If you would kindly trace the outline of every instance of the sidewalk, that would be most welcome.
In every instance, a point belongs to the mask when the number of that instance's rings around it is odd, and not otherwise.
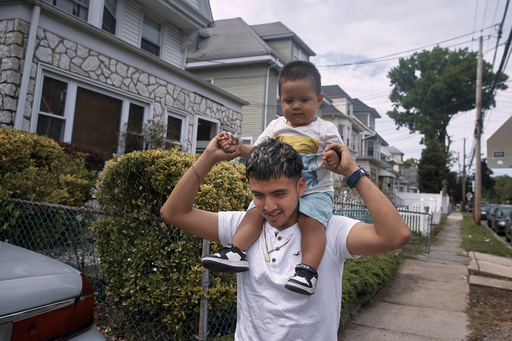
[[[466,311],[469,301],[469,292],[468,269],[471,259],[460,247],[460,227],[463,216],[458,212],[453,212],[448,216],[446,226],[438,235],[436,245],[432,245],[430,253],[420,256],[417,260],[405,259],[393,280],[377,293],[369,307],[363,308],[353,317],[348,325],[341,331],[339,340],[347,341],[386,340],[394,341],[465,340],[470,336],[467,327],[469,321]],[[496,259],[491,260],[476,254],[479,259],[478,263],[472,262],[473,266],[484,268],[484,262],[495,264]],[[485,264],[488,269],[493,266]]]

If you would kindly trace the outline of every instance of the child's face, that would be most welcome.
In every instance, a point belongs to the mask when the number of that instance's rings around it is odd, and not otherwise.
[[[316,120],[316,109],[321,105],[323,98],[323,94],[317,95],[315,89],[313,82],[306,80],[301,81],[293,81],[281,83],[280,98],[279,98],[282,108],[284,117],[287,119],[287,124],[292,127],[306,126]]]

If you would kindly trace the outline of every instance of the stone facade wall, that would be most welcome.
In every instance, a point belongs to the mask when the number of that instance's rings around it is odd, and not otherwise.
[[[0,125],[3,126],[13,127],[19,91],[19,87],[21,83],[21,71],[24,58],[26,42],[25,40],[28,35],[29,29],[29,24],[21,20],[6,20],[0,22],[0,58],[1,62],[0,67]]]
[[[153,102],[153,118],[165,118],[167,108],[174,108],[192,115],[200,114],[220,121],[221,126],[233,129],[238,135],[241,131],[242,114],[184,88],[177,86],[166,80],[121,62],[109,56],[100,53],[90,48],[66,39],[52,32],[39,28],[37,32],[37,39],[35,48],[23,125],[23,129],[29,130],[32,111],[38,64],[49,65],[66,72],[66,76],[75,74],[94,81],[92,85],[99,83],[106,85],[111,88],[114,93],[117,88],[129,94],[141,96]],[[0,22],[0,54],[2,58],[0,84],[0,124],[13,127],[17,99],[21,77],[21,71],[24,55],[24,48],[28,38],[29,24],[21,20],[8,20]],[[190,150],[191,140],[194,120],[189,120],[189,145],[186,149]]]

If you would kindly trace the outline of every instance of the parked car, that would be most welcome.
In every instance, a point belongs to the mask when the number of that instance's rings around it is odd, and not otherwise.
[[[488,209],[490,204],[486,202],[482,202],[481,205],[481,215],[480,219],[483,220],[487,220],[487,215]]]
[[[94,317],[94,292],[90,281],[86,276],[75,269],[65,264],[37,253],[0,241],[0,339],[13,341],[30,340],[62,340],[85,341],[107,340],[98,330],[93,327]]]
[[[510,215],[505,218],[505,235],[506,241],[510,243],[512,246],[512,212]]]
[[[499,205],[495,212],[494,216],[493,225],[492,227],[495,232],[500,235],[504,235],[505,233],[505,221],[508,216],[512,213],[512,205]]]
[[[499,205],[495,204],[490,204],[487,211],[487,217],[486,222],[487,220],[487,226],[492,229],[492,221],[493,221],[495,216],[495,212]]]

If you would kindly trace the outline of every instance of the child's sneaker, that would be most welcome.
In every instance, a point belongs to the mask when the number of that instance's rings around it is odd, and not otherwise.
[[[248,262],[246,258],[246,252],[241,250],[234,245],[230,244],[223,247],[220,251],[214,254],[206,256],[201,260],[201,264],[206,268],[210,270],[224,272],[243,272],[249,270],[249,266]]]
[[[285,287],[290,290],[298,293],[306,295],[310,295],[314,294],[316,289],[318,278],[317,270],[309,265],[303,264],[298,264],[295,269],[295,275],[286,283]]]

